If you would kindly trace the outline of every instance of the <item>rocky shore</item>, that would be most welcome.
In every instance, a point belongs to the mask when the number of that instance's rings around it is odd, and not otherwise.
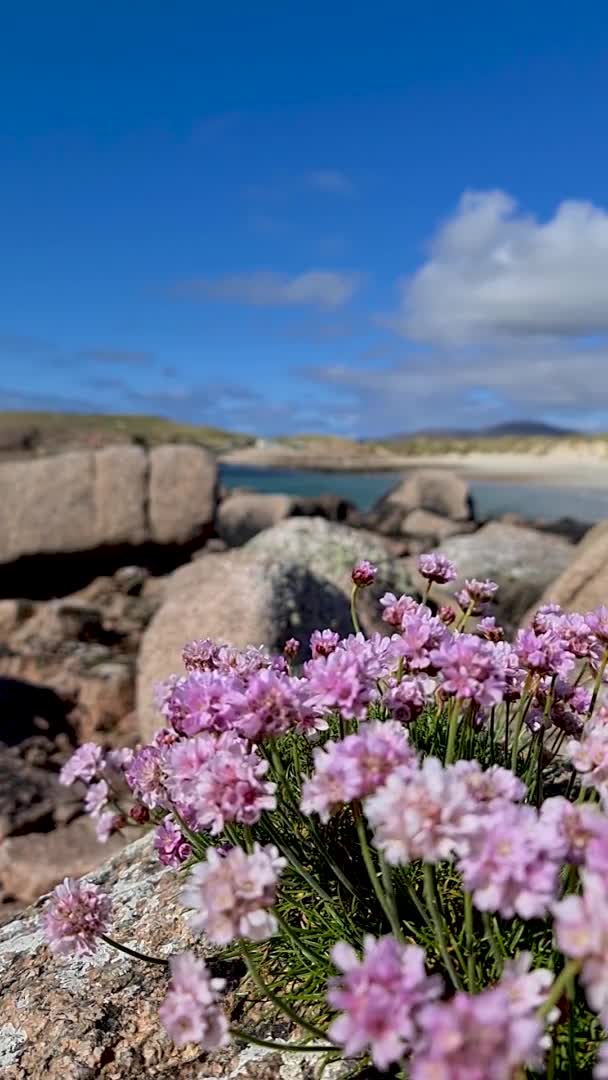
[[[312,629],[324,625],[349,633],[349,570],[358,559],[369,558],[380,567],[377,584],[362,600],[361,618],[365,632],[387,629],[378,619],[376,601],[384,591],[417,593],[421,587],[414,561],[419,552],[438,547],[457,563],[462,576],[490,577],[500,584],[497,618],[512,630],[542,598],[560,601],[566,608],[591,608],[608,597],[608,523],[587,530],[574,523],[537,528],[519,519],[479,522],[465,476],[443,469],[412,471],[366,515],[340,497],[309,499],[219,489],[216,458],[197,446],[122,446],[0,463],[0,761],[0,919],[7,919],[66,875],[87,872],[106,858],[109,848],[99,845],[74,793],[58,784],[58,771],[77,742],[91,739],[109,747],[131,746],[148,737],[158,722],[152,701],[154,683],[179,668],[180,651],[186,639],[209,636],[242,646],[252,643],[280,649],[289,636],[305,642]],[[114,850],[125,843],[115,836]]]

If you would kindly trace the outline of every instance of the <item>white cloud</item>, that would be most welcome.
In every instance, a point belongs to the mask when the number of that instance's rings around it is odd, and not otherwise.
[[[333,169],[320,169],[311,171],[307,176],[306,179],[309,186],[317,190],[334,194],[352,194],[354,188],[352,183],[348,176],[342,171]]]
[[[542,222],[520,211],[515,201],[502,191],[464,193],[453,216],[440,227],[432,243],[430,257],[412,277],[401,282],[401,306],[391,325],[405,336],[432,343],[464,344],[512,339],[555,339],[608,333],[608,212],[590,203],[571,200],[562,202],[549,220]]]
[[[268,307],[311,306],[324,309],[335,309],[349,302],[361,283],[361,276],[356,273],[319,270],[312,270],[298,275],[290,275],[268,271],[257,271],[249,273],[228,275],[215,279],[202,278],[179,283],[173,291],[179,295],[194,298],[208,298],[256,306]]]

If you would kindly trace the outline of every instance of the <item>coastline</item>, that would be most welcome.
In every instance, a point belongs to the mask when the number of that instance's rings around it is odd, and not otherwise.
[[[349,458],[331,454],[314,454],[281,447],[249,447],[218,455],[219,464],[255,469],[275,469],[285,471],[363,473],[399,472],[422,468],[451,469],[466,478],[499,483],[542,484],[546,486],[562,486],[603,489],[608,488],[608,459],[597,453],[584,452],[579,449],[553,449],[544,454],[472,451],[468,453],[451,453],[439,455],[399,455],[371,453]]]

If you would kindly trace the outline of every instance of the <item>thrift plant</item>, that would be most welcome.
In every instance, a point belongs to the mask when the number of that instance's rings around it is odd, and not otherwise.
[[[316,630],[307,646],[291,638],[280,657],[255,648],[240,650],[205,639],[184,648],[185,674],[172,676],[157,692],[162,726],[151,744],[132,751],[103,751],[92,743],[79,748],[62,771],[62,782],[86,784],[85,806],[103,839],[130,824],[150,824],[159,859],[183,878],[181,897],[189,927],[205,941],[243,958],[254,993],[294,1025],[294,1041],[276,1044],[248,1031],[247,1014],[236,1028],[222,1008],[222,984],[193,952],[173,956],[160,1021],[177,1045],[195,1041],[208,1051],[232,1039],[316,1055],[327,1062],[347,1057],[354,1077],[375,1071],[413,1080],[512,1080],[528,1076],[608,1078],[608,812],[608,707],[603,701],[608,655],[608,607],[580,616],[547,604],[510,644],[489,609],[498,588],[492,581],[467,580],[454,607],[441,602],[441,587],[456,578],[455,566],[439,553],[419,557],[425,600],[387,594],[380,602],[388,633],[366,639],[358,627],[357,596],[377,575],[366,560],[352,571],[353,635],[343,640],[331,629]],[[111,901],[96,885],[67,880],[53,893],[43,917],[49,942],[58,953],[91,953],[101,939],[140,957],[109,938]]]

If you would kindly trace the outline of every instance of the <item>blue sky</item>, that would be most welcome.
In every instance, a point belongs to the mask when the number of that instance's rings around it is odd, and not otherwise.
[[[477,3],[281,3],[62,3],[7,6],[0,39],[0,407],[146,412],[268,434],[308,430],[367,435],[445,425],[474,426],[530,416],[591,429],[608,427],[608,149],[605,133],[608,99],[608,10],[598,2]]]

